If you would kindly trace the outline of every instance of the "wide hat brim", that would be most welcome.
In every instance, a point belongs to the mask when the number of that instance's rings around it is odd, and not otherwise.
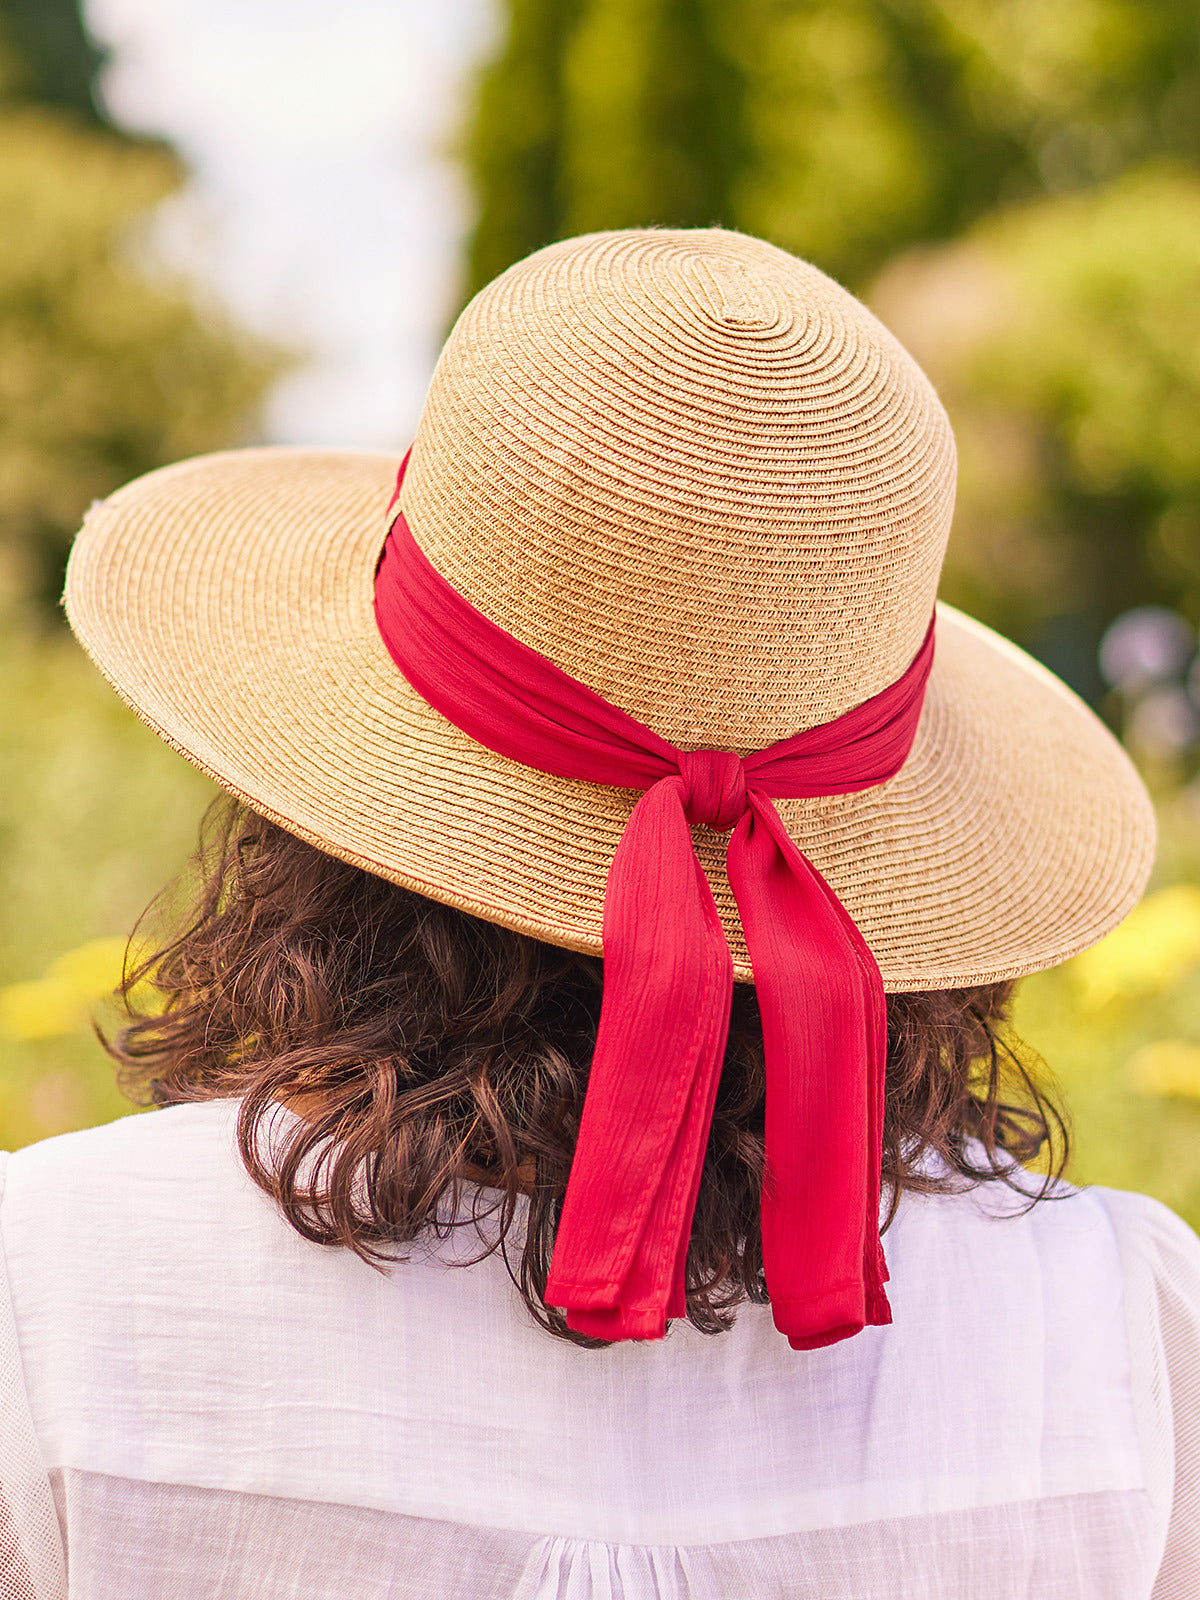
[[[398,462],[391,454],[263,447],[202,457],[145,475],[91,510],[71,556],[65,596],[70,623],[102,674],[143,721],[224,789],[325,852],[442,902],[565,948],[600,954],[605,878],[636,793],[546,775],[483,748],[425,703],[398,672],[375,628],[372,585]],[[1009,978],[1054,965],[1103,937],[1139,899],[1153,858],[1155,828],[1149,797],[1121,747],[1084,703],[1016,646],[950,607],[938,606],[936,657],[917,738],[904,769],[884,786],[843,797],[776,802],[791,835],[835,889],[874,952],[890,992],[944,989]],[[739,980],[753,978],[724,863],[725,837],[697,827],[694,841],[722,914]]]

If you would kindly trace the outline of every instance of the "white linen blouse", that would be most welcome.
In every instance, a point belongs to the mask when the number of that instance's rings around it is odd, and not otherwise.
[[[553,1339],[531,1322],[498,1256],[464,1267],[479,1241],[463,1232],[386,1271],[302,1240],[246,1175],[235,1152],[233,1101],[173,1107],[0,1157],[0,1597],[9,1600],[746,1600],[1196,1600],[1200,1593],[1200,1240],[1162,1205],[1136,1194],[1075,1190],[1019,1214],[1008,1192],[905,1199],[886,1238],[895,1322],[821,1351],[792,1352],[763,1307],[743,1307],[733,1332],[710,1338],[680,1324],[661,1342],[587,1351]]]

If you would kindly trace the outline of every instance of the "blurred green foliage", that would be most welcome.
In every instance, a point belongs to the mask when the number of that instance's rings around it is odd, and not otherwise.
[[[1037,0],[745,0],[735,8],[710,0],[507,0],[507,31],[481,79],[467,137],[467,160],[478,203],[467,273],[469,293],[528,251],[571,233],[616,226],[724,224],[766,236],[858,288],[900,248],[954,236],[985,213],[1022,198],[1093,186],[1163,153],[1200,159],[1200,10],[1188,0],[1068,0],[1050,7]]]
[[[119,978],[124,940],[151,899],[179,872],[195,847],[199,819],[214,789],[119,703],[66,631],[16,625],[0,634],[0,905],[0,1148],[10,1148],[54,1132],[107,1120],[130,1109],[115,1087],[112,1066],[88,1028],[93,1005]]]
[[[0,50],[7,64],[6,98],[65,109],[87,123],[112,127],[97,93],[97,81],[106,56],[87,32],[77,0],[0,0]]]
[[[128,1110],[113,1084],[111,1068],[84,1023],[92,1000],[117,976],[114,953],[148,900],[187,858],[210,787],[121,707],[54,617],[66,548],[90,501],[159,463],[254,436],[260,405],[284,358],[235,327],[189,283],[157,262],[149,239],[157,209],[186,177],[174,153],[161,141],[129,138],[111,126],[96,95],[96,76],[103,58],[84,30],[77,0],[0,0],[0,575],[0,941],[0,1143],[9,1146]]]
[[[477,111],[467,136],[468,164],[474,176],[480,212],[468,251],[469,292],[473,292],[522,255],[556,238],[627,224],[628,218],[668,218],[682,225],[703,225],[729,213],[739,162],[740,73],[722,38],[726,7],[709,0],[511,0],[506,48],[480,80]]]
[[[1114,615],[1135,604],[1166,603],[1200,626],[1200,174],[1179,163],[1155,163],[1096,188],[1010,208],[984,219],[953,244],[904,254],[886,269],[871,289],[872,304],[935,379],[955,425],[960,461],[959,498],[943,586],[944,596],[1029,645],[1094,699],[1096,645]]]
[[[244,439],[252,429],[261,400],[280,367],[278,354],[234,331],[188,287],[140,258],[138,228],[181,179],[175,160],[161,148],[128,146],[39,110],[4,110],[0,107],[0,355],[0,586],[8,592],[56,598],[66,549],[88,503],[156,464]]]
[[[1027,197],[1093,186],[1164,152],[1200,155],[1200,14],[1190,0],[1165,0],[1152,7],[1133,0],[950,0],[752,0],[738,11],[734,48],[744,65],[747,164],[730,221],[805,256],[857,290],[896,252],[915,243],[952,238],[982,215]]]
[[[179,161],[165,144],[124,139],[86,110],[100,53],[88,47],[75,7],[57,1],[44,12],[12,0],[0,0],[0,342],[0,604],[32,595],[56,603],[67,548],[88,504],[132,477],[167,461],[243,440],[253,434],[263,397],[282,367],[283,353],[249,337],[187,282],[155,261],[148,237],[155,210],[184,180]],[[22,39],[37,47],[27,60],[15,51]]]

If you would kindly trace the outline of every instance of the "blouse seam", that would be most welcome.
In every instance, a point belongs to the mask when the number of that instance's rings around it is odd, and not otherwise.
[[[448,1527],[527,1539],[532,1542],[561,1541],[576,1545],[598,1545],[611,1549],[701,1552],[738,1546],[813,1537],[845,1529],[926,1521],[929,1517],[963,1515],[981,1511],[1090,1498],[1102,1495],[1148,1495],[1145,1486],[1101,1489],[1089,1489],[985,1501],[967,1506],[909,1512],[893,1516],[872,1517],[853,1522],[837,1522],[783,1532],[705,1541],[691,1541],[610,1539],[551,1530],[532,1530],[429,1513],[403,1511],[349,1501],[315,1499],[303,1496],[281,1495],[245,1487],[227,1488],[174,1479],[107,1472],[97,1469],[63,1465],[51,1469],[50,1477],[73,1473],[117,1483],[135,1483],[151,1487],[193,1490],[203,1494],[240,1496],[300,1506],[331,1507],[418,1522],[440,1523]]]

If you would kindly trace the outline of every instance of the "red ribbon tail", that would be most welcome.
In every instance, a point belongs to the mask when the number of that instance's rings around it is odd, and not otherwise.
[[[605,982],[599,1029],[576,1147],[547,1283],[546,1301],[565,1310],[570,1328],[607,1340],[661,1338],[668,1318],[684,1314],[687,1249],[727,1037],[732,990],[732,960],[708,883],[697,861],[683,807],[683,783],[673,776],[651,786],[634,808],[609,872],[604,919]]]
[[[766,1175],[762,1203],[764,1266],[775,1322],[795,1348],[817,1348],[854,1335],[866,1324],[891,1320],[883,1285],[886,1273],[878,1237],[878,1202],[882,1120],[881,1096],[886,1040],[879,1028],[885,1005],[879,970],[851,918],[818,872],[796,848],[769,799],[751,792],[749,813],[734,831],[729,844],[729,875],[745,929],[762,1019],[766,1070]]]

